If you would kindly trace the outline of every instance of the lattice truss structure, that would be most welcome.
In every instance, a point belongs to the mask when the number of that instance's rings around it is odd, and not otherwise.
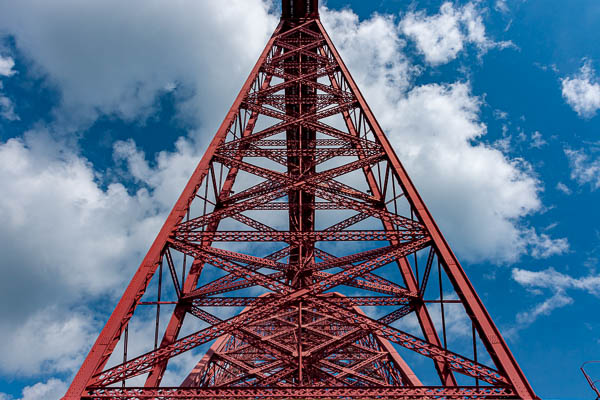
[[[294,22],[282,20],[159,234],[73,382],[64,399],[412,399],[537,398],[398,159],[317,17]],[[161,387],[176,357],[190,352],[201,359],[178,387]],[[154,333],[132,335],[135,318],[145,321],[155,314]],[[459,337],[447,328],[448,319],[455,321],[460,314],[467,328]]]

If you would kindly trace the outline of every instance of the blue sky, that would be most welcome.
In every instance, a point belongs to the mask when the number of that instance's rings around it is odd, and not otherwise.
[[[277,10],[261,0],[152,2],[141,1],[52,2],[0,0],[0,189],[0,248],[3,254],[0,288],[0,399],[57,399],[64,391],[233,100],[277,22]],[[321,13],[325,25],[413,179],[537,393],[544,398],[592,398],[578,367],[586,360],[600,359],[600,319],[597,312],[600,295],[600,241],[598,199],[600,184],[600,35],[600,3],[594,0],[560,1],[361,1],[329,0]]]

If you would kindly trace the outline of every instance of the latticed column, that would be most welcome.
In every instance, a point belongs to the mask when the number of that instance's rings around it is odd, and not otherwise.
[[[400,162],[320,22],[317,0],[282,0],[283,17],[230,110],[66,394],[64,400],[84,399],[414,399],[537,398]],[[162,385],[168,373],[181,374],[174,358],[184,353],[196,355],[199,361],[175,388]],[[446,315],[460,314],[473,325],[470,341],[453,338],[446,328]],[[154,341],[133,355],[131,341],[142,347],[128,327],[137,318],[147,327],[151,315]]]

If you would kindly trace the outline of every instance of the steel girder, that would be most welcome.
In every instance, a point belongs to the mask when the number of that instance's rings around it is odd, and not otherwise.
[[[386,398],[403,400],[422,399],[448,400],[453,399],[515,399],[515,393],[511,389],[505,388],[459,387],[455,388],[429,387],[424,387],[413,388],[407,387],[383,388],[378,387],[372,388],[326,387],[293,387],[219,388],[128,388],[92,389],[81,398],[90,400],[99,399],[155,399],[160,400],[183,399],[263,399],[274,400],[297,399],[348,400],[378,400]]]
[[[537,398],[405,171],[320,22],[312,1],[307,7],[290,8],[273,35],[168,218],[63,399],[183,399],[187,398],[252,399],[414,399]],[[122,361],[111,358],[118,342],[128,337],[126,331],[135,310],[142,305],[156,306],[155,347],[129,359],[126,349]],[[473,323],[473,355],[452,350],[444,318],[452,304]],[[172,358],[212,342],[209,349],[179,388],[159,387]],[[433,367],[426,379],[438,378],[439,386],[424,385],[399,352],[430,358]],[[180,338],[188,313],[205,325]],[[160,342],[160,309],[174,304]],[[420,332],[401,330],[408,315],[415,315]],[[456,297],[444,300],[443,282],[450,282]],[[162,282],[163,264],[167,267],[173,285]],[[431,318],[431,306],[440,306],[441,320]],[[493,365],[480,363],[479,351],[485,351]],[[146,375],[143,388],[131,386],[142,375]],[[312,10],[309,17],[298,18],[299,10]],[[376,308],[368,314],[357,307]],[[469,378],[473,385],[457,384]],[[220,312],[230,307],[234,315]],[[147,299],[156,292],[156,302]]]

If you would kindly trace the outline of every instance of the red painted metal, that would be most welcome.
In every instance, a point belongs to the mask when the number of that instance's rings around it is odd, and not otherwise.
[[[385,399],[458,399],[537,398],[398,159],[319,20],[317,0],[284,0],[282,19],[156,239],[72,383],[64,399],[245,399]],[[134,356],[127,340],[138,340],[128,326],[133,317],[148,324],[148,312],[134,312],[139,305],[155,307],[155,342]],[[213,343],[179,388],[160,387],[168,372],[182,374],[169,360]],[[446,329],[446,313],[461,312],[472,322],[472,355],[465,355]],[[414,371],[402,356],[431,358]],[[441,319],[432,318],[431,306],[440,307]],[[171,313],[168,323],[161,325],[160,314]],[[117,356],[114,348],[123,341],[123,356]],[[170,279],[163,281],[162,270],[169,270]],[[435,263],[440,267],[438,273],[430,274]],[[482,364],[481,359],[490,359],[492,365]],[[447,299],[450,288],[457,295]]]
[[[597,387],[597,385],[600,381],[600,379],[595,380],[586,372],[585,367],[586,365],[591,364],[600,364],[600,361],[587,361],[580,368],[586,380],[596,395],[596,400],[600,399],[600,388]]]
[[[355,388],[343,387],[251,387],[239,388],[215,387],[206,389],[198,388],[157,388],[153,389],[141,388],[117,388],[93,389],[82,399],[267,399],[271,400],[286,399],[316,399],[331,400],[348,399],[365,400],[396,399],[400,400],[429,399],[476,399],[480,398],[493,399],[516,399],[514,392],[509,388],[461,387],[449,388],[421,386],[416,388],[404,387],[381,387],[369,388],[359,387]]]

